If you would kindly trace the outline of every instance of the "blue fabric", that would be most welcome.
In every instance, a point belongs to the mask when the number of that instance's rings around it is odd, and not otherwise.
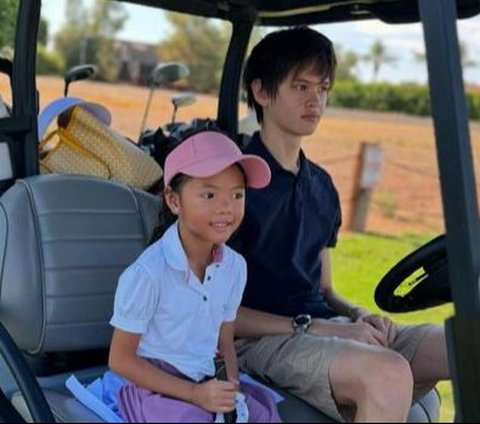
[[[319,254],[323,248],[335,246],[341,221],[340,203],[337,191],[328,173],[300,153],[300,168],[298,176],[282,168],[261,141],[259,134],[255,133],[244,152],[258,155],[266,160],[272,170],[272,180],[269,186],[262,190],[247,189],[245,220],[231,245],[247,260],[248,277],[242,305],[259,310],[286,316],[294,316],[301,313],[308,313],[315,317],[329,318],[337,315],[327,304],[319,288],[321,265]]]
[[[111,371],[106,371],[103,376],[98,378],[87,386],[82,385],[73,374],[66,382],[66,386],[75,398],[86,407],[103,419],[108,422],[124,422],[118,407],[118,393],[120,389],[126,382],[124,378]]]
[[[41,140],[44,136],[47,129],[51,123],[56,118],[62,113],[76,105],[81,105],[108,126],[111,122],[111,114],[104,106],[94,103],[85,101],[84,99],[75,97],[63,97],[53,101],[46,106],[38,116],[38,140]]]

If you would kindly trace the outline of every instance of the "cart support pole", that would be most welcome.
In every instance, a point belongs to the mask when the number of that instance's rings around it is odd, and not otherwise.
[[[446,230],[447,252],[449,267],[449,275],[456,315],[449,319],[446,326],[450,366],[454,389],[457,422],[478,422],[480,418],[480,404],[477,399],[480,388],[480,299],[479,286],[480,264],[480,223],[476,193],[476,188],[468,121],[467,106],[464,89],[456,24],[456,0],[418,0],[420,14],[424,29],[432,106]]]

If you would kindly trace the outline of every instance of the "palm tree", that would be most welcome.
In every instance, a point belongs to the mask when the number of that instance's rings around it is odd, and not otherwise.
[[[378,76],[381,66],[387,63],[393,63],[397,60],[396,57],[387,53],[387,49],[384,43],[380,40],[376,40],[372,45],[369,52],[362,59],[366,61],[372,63],[372,69],[373,73],[372,77],[373,81],[377,81]]]
[[[463,40],[459,40],[459,49],[461,64],[463,69],[476,66],[479,63],[469,57],[468,45]],[[426,62],[426,54],[421,52],[414,52],[414,59],[418,62]]]

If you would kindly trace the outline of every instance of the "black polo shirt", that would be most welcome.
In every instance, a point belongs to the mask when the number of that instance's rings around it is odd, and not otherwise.
[[[264,189],[247,189],[245,219],[231,245],[246,258],[248,269],[248,277],[242,305],[259,310],[286,316],[294,316],[301,313],[308,313],[315,317],[327,318],[337,315],[326,303],[319,289],[321,270],[320,252],[323,248],[335,246],[341,221],[341,210],[337,191],[328,173],[305,157],[304,153],[300,152],[300,169],[297,176],[280,166],[264,145],[257,132],[246,148],[245,153],[255,154],[264,158],[270,166],[272,173],[272,180],[269,186]]]

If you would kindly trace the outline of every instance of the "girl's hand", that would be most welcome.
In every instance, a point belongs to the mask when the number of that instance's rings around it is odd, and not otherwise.
[[[239,380],[235,379],[230,379],[229,377],[229,381],[235,385],[235,391],[238,392],[240,391],[240,384]]]
[[[196,384],[192,391],[192,403],[193,403],[211,412],[224,412],[222,413],[231,412],[235,407],[235,403],[236,387],[235,383],[228,381],[220,381],[215,378],[204,383]]]

